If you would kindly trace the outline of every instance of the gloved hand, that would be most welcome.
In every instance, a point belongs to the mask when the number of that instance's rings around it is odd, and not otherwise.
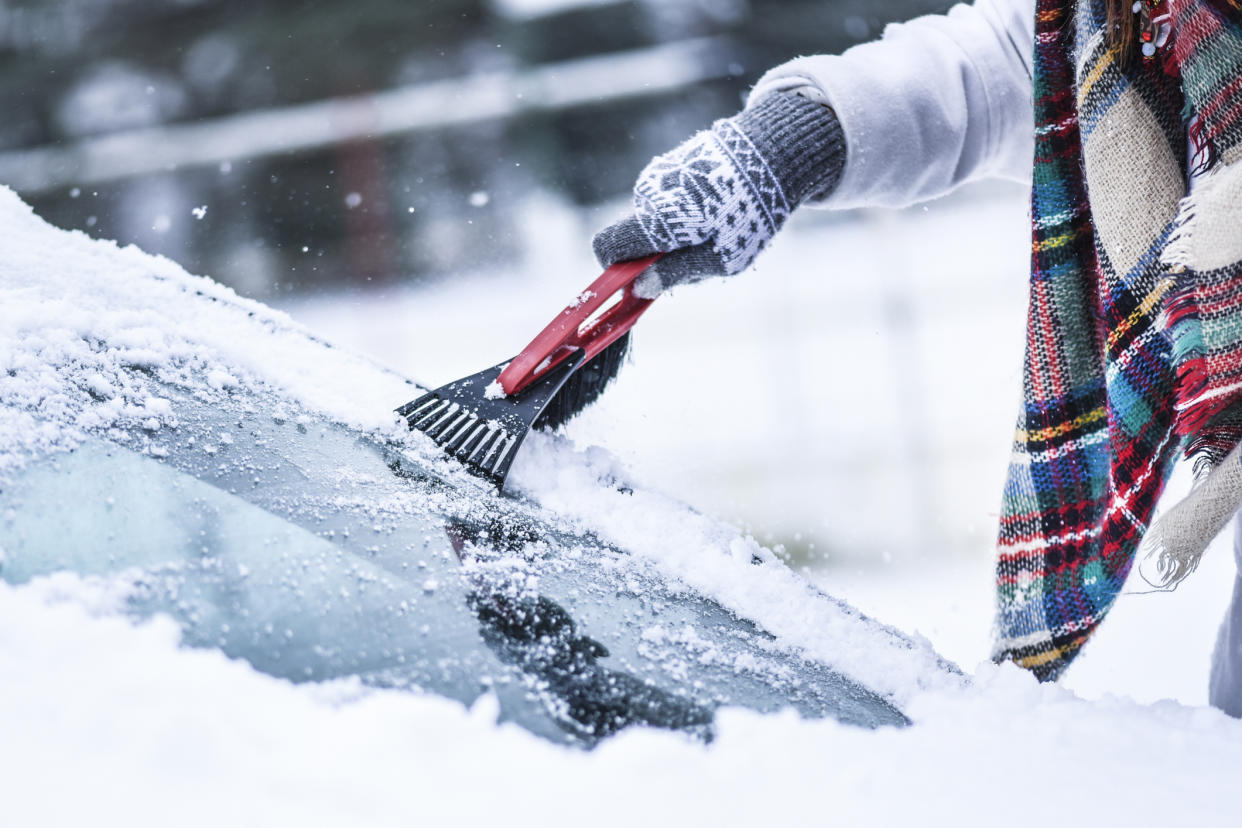
[[[737,115],[717,122],[671,151],[655,158],[640,175],[634,190],[634,214],[600,231],[592,243],[602,267],[660,252],[668,253],[645,273],[635,285],[635,294],[650,299],[674,285],[699,281],[710,276],[731,275],[745,270],[781,227],[793,209],[807,199],[827,196],[839,181],[846,157],[842,129],[831,108],[793,92],[778,91],[769,93]]]

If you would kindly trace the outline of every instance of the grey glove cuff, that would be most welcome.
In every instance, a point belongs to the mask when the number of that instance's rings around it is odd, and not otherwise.
[[[738,127],[748,136],[783,187],[791,206],[830,195],[840,181],[846,163],[846,147],[844,133],[836,115],[831,108],[792,92],[779,91],[766,94],[734,117]]]

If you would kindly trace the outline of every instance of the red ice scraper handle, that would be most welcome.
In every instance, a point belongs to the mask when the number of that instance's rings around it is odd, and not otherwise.
[[[646,269],[664,254],[657,254],[643,258],[615,264],[608,269],[553,320],[499,375],[498,380],[506,395],[511,396],[520,392],[580,349],[585,352],[580,364],[585,364],[629,331],[654,300],[638,298],[633,292],[633,284]]]

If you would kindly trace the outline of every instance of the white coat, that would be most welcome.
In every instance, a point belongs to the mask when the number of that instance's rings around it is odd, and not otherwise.
[[[932,15],[888,26],[880,40],[854,47],[842,54],[801,57],[773,69],[761,78],[751,95],[752,101],[773,90],[803,88],[833,108],[843,128],[847,147],[845,168],[837,189],[817,206],[840,208],[863,206],[903,206],[938,197],[971,180],[993,176],[1029,182],[1034,151],[1032,85],[1035,0],[978,0],[953,7],[946,15]]]

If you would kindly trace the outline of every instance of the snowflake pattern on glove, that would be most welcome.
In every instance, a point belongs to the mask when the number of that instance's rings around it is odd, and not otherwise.
[[[654,249],[666,252],[709,242],[720,256],[726,272],[731,275],[746,270],[788,218],[792,208],[781,185],[753,143],[731,120],[721,120],[670,152],[655,158],[639,176],[634,193],[635,213]]]

